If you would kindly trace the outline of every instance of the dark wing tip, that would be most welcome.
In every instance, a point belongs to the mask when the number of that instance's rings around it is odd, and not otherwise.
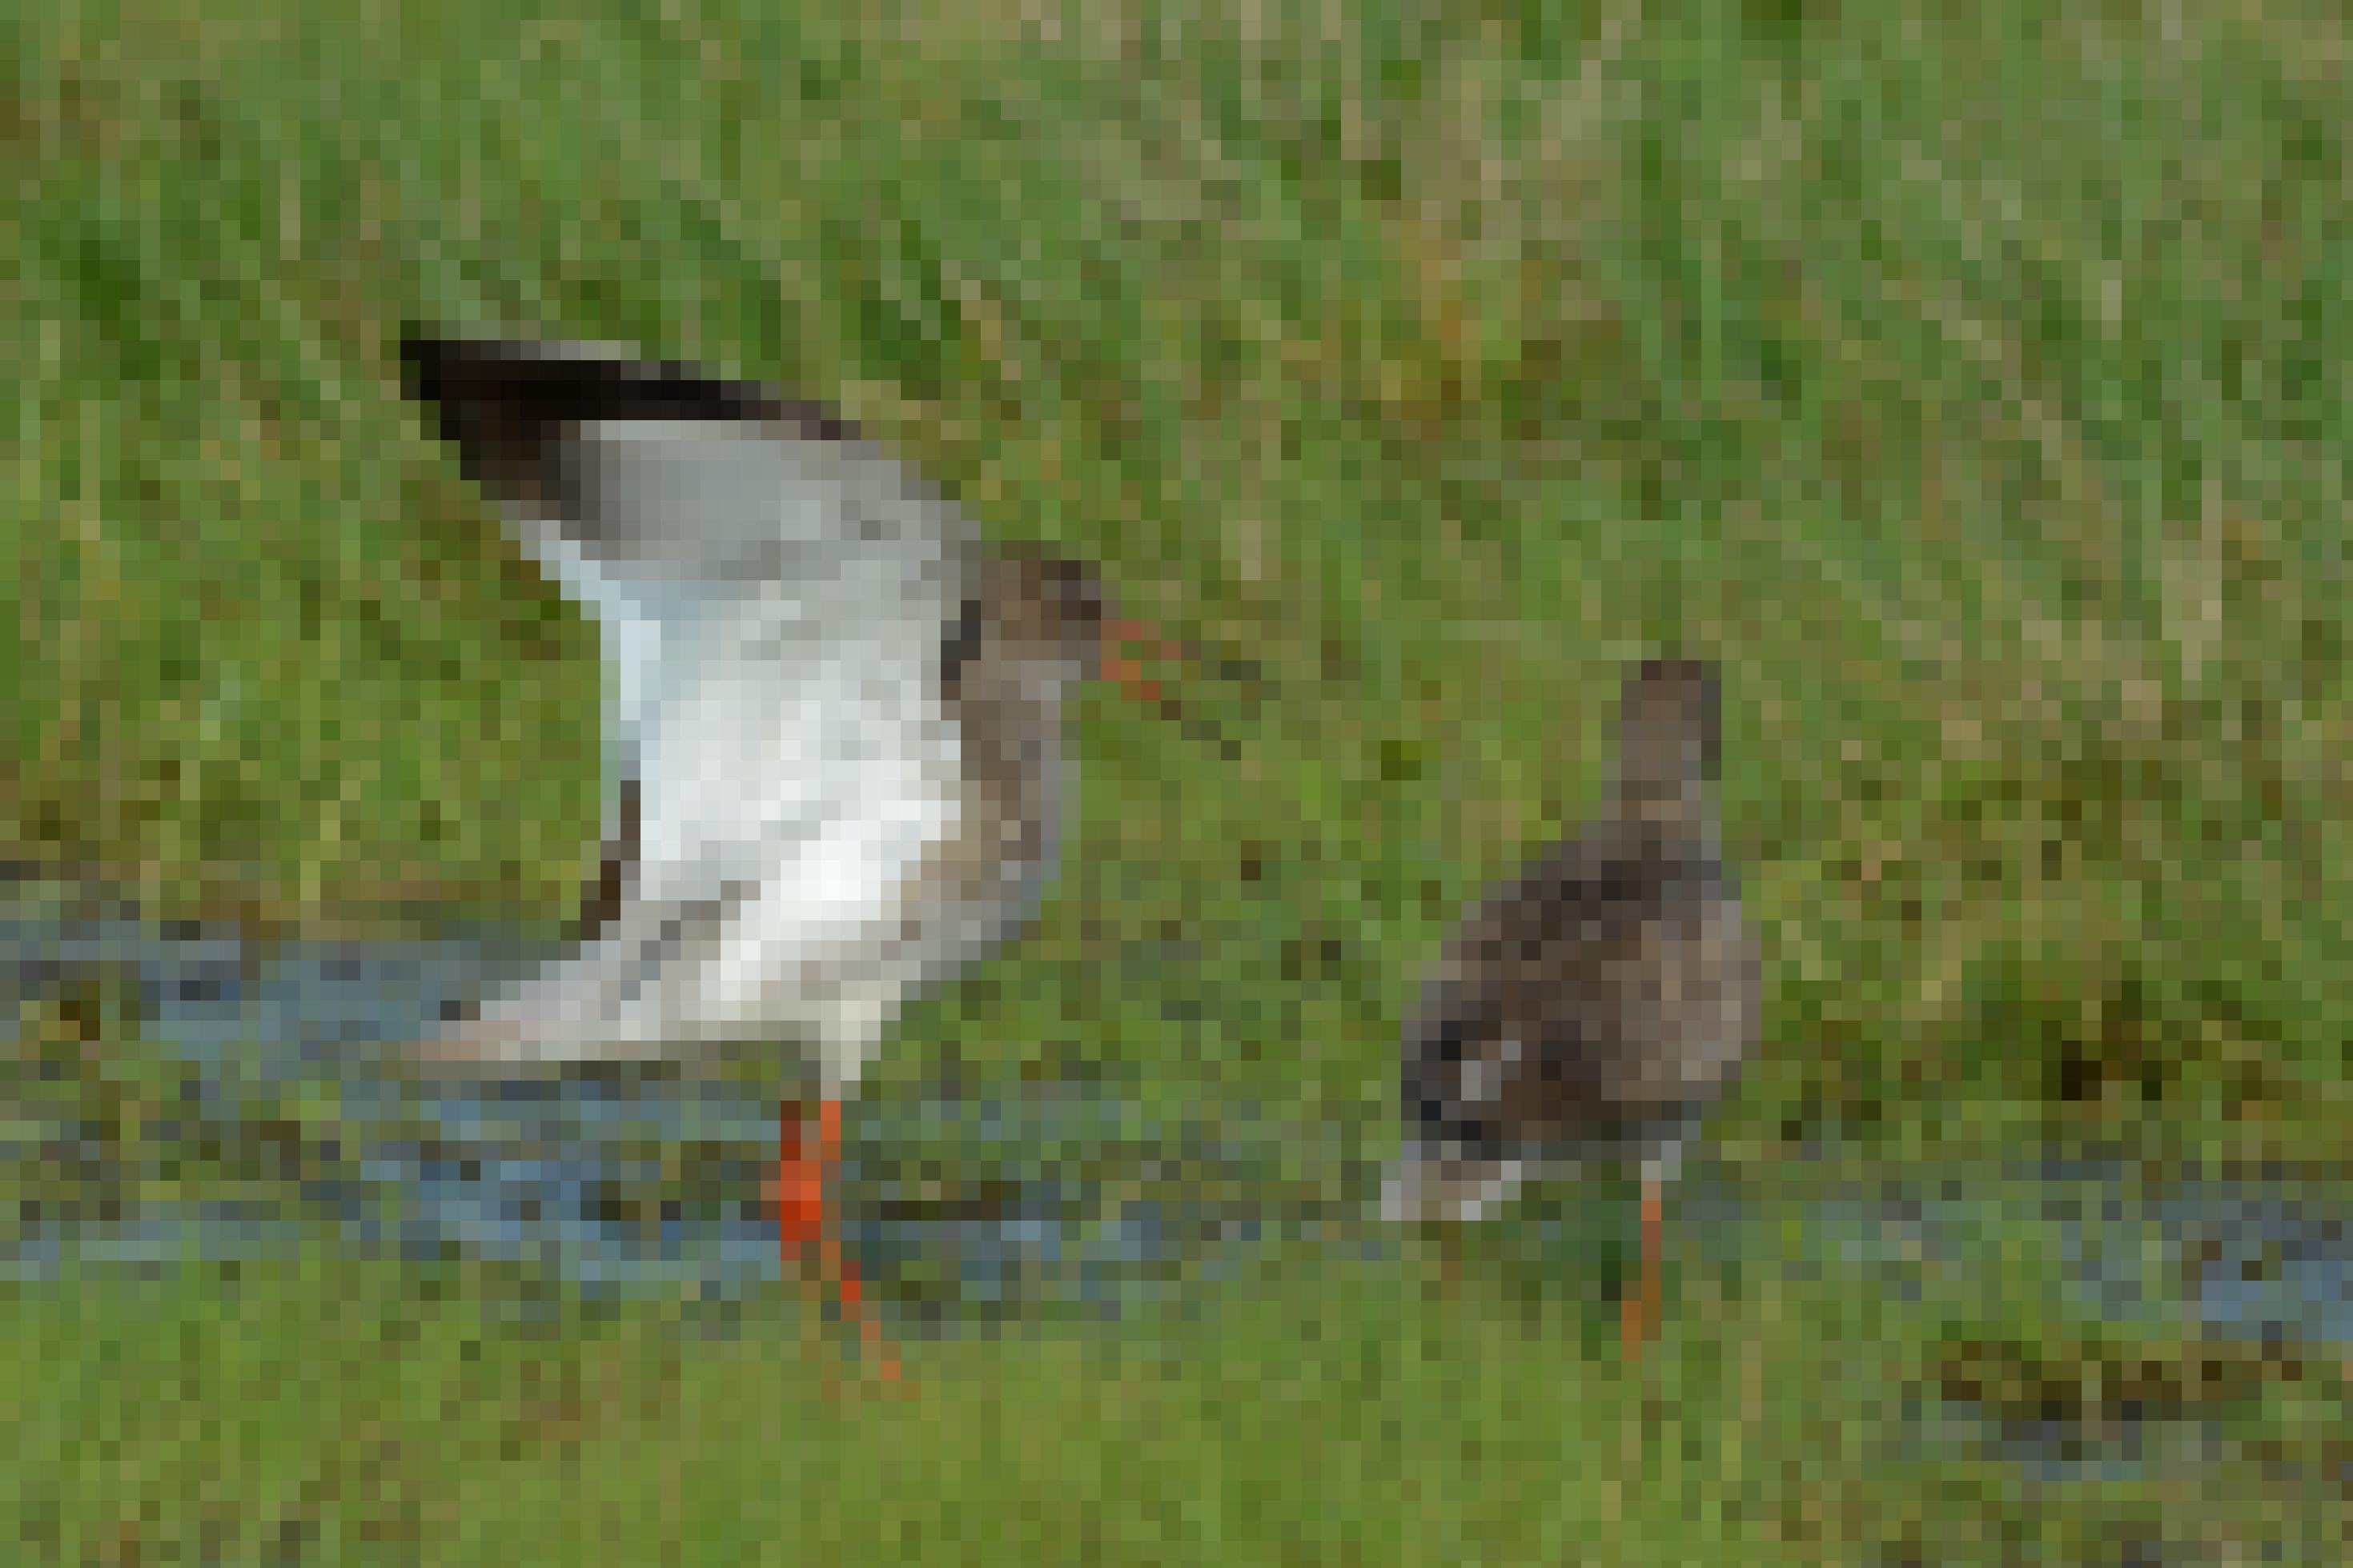
[[[410,322],[402,328],[398,352],[404,395],[411,400],[446,411],[479,399],[529,392],[534,380],[543,384],[550,378],[543,373],[535,378],[515,367],[550,359],[544,346],[523,341],[484,336],[453,335]]]
[[[624,345],[451,333],[413,323],[403,326],[399,348],[404,395],[439,411],[443,436],[464,447],[487,427],[542,434],[554,427],[605,419],[662,419],[760,424],[801,439],[847,443],[861,438],[857,426],[824,404],[787,397],[767,383],[724,376],[687,363],[640,358]]]
[[[449,336],[411,323],[403,329],[398,351],[403,395],[421,407],[427,428],[454,450],[461,473],[501,505],[527,499],[543,499],[552,472],[548,460],[554,446],[576,416],[577,392],[566,395],[563,381],[541,370],[534,375],[519,345],[494,339]]]
[[[438,423],[447,404],[449,356],[457,344],[451,340],[429,333],[413,323],[403,327],[398,350],[401,391],[405,399],[433,410]],[[447,430],[436,430],[447,438]]]

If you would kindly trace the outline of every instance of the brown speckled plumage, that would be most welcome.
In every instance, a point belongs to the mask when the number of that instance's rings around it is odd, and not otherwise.
[[[1646,661],[1630,673],[1622,695],[1620,771],[1602,814],[1578,836],[1554,847],[1479,903],[1434,965],[1402,1044],[1406,1150],[1390,1176],[1384,1208],[1396,1219],[1476,1217],[1525,1178],[1599,1160],[1635,1161],[1652,1184],[1672,1175],[1682,1142],[1700,1116],[1729,1087],[1755,1035],[1759,1004],[1759,963],[1722,848],[1715,794],[1720,737],[1720,681],[1711,666],[1681,659]]]

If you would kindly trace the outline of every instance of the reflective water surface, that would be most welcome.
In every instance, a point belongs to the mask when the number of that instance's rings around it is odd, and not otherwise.
[[[0,923],[0,1028],[14,1028],[13,1077],[0,1083],[0,1187],[18,1195],[0,1227],[0,1279],[60,1283],[112,1269],[181,1267],[337,1244],[428,1260],[464,1257],[514,1261],[585,1297],[653,1291],[723,1301],[778,1276],[776,1235],[757,1199],[775,1139],[773,1085],[662,1076],[417,1088],[380,1070],[385,1046],[427,1030],[445,1002],[472,995],[531,961],[531,952],[492,941],[252,944],[223,932],[26,917]],[[1137,1308],[1202,1301],[1271,1243],[1324,1245],[1351,1268],[1397,1271],[1403,1251],[1370,1217],[1366,1173],[1387,1151],[1377,1132],[1276,1127],[1239,1106],[1183,1121],[1145,1112],[1133,1084],[1100,1077],[967,1094],[954,1089],[873,1096],[850,1112],[841,1191],[844,1234],[887,1318],[907,1332],[1121,1318]],[[1995,1170],[1887,1170],[1828,1181],[1799,1161],[1729,1177],[1715,1160],[1695,1160],[1671,1208],[1671,1244],[1689,1265],[1835,1275],[1900,1300],[1964,1300],[1975,1279],[2043,1290],[2054,1320],[2173,1332],[2214,1344],[2353,1349],[2353,1187],[2028,1157]],[[1979,1424],[2000,1450],[2046,1475],[2128,1472],[2155,1440],[2129,1422],[2085,1449],[2076,1419],[2011,1413]],[[1515,1250],[1540,1268],[1591,1271],[1594,1219],[1572,1194],[1525,1213]],[[131,1037],[164,1070],[123,1086],[76,1040]],[[1986,1307],[2031,1322],[2038,1304],[2011,1300]],[[1948,1401],[1924,1427],[1978,1417]]]

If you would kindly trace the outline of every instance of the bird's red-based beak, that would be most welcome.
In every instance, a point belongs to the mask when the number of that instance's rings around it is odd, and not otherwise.
[[[1187,735],[1215,746],[1229,759],[1240,755],[1240,747],[1220,721],[1164,689],[1163,680],[1147,672],[1158,668],[1171,680],[1203,675],[1248,693],[1254,700],[1267,694],[1268,678],[1254,661],[1226,657],[1205,646],[1168,636],[1149,622],[1116,616],[1105,622],[1098,672],[1130,698],[1145,704],[1161,719],[1176,723]]]
[[[1101,659],[1101,675],[1134,699],[1157,706],[1161,697],[1160,683],[1145,673],[1148,661],[1187,662],[1187,650],[1147,621],[1122,617],[1113,619],[1105,625]]]

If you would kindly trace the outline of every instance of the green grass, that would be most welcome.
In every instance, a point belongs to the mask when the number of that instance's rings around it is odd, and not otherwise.
[[[1278,1254],[1191,1321],[914,1345],[912,1396],[854,1381],[829,1389],[777,1297],[726,1315],[654,1303],[525,1328],[510,1322],[518,1287],[491,1270],[424,1272],[318,1258],[148,1282],[0,1291],[0,1391],[18,1412],[16,1458],[0,1475],[0,1507],[37,1560],[400,1563],[947,1561],[1027,1563],[1300,1562],[1885,1563],[2109,1562],[2130,1541],[2222,1559],[2279,1542],[2291,1561],[2327,1561],[2343,1542],[2343,1373],[2293,1354],[2117,1342],[2052,1323],[2021,1274],[2017,1314],[1988,1313],[1985,1273],[1935,1288],[1916,1305],[1765,1267],[1730,1286],[1704,1268],[1682,1270],[1664,1337],[1636,1371],[1617,1363],[1612,1313],[1579,1291],[1514,1278],[1510,1258],[1472,1257],[1451,1289],[1303,1247]],[[2095,1424],[2136,1399],[2154,1418],[2152,1448],[2189,1417],[2222,1435],[2221,1458],[2153,1461],[2130,1477],[2042,1482],[1984,1451],[1978,1426],[1924,1442],[1922,1410],[1965,1423],[2057,1415]]]
[[[594,637],[499,531],[397,399],[388,346],[404,318],[541,326],[768,374],[846,405],[1006,534],[1052,537],[1103,556],[1133,606],[1262,661],[1268,690],[1198,692],[1241,760],[1101,700],[1079,719],[1087,779],[1074,859],[1031,941],[911,1016],[881,1094],[954,1049],[986,1070],[1074,1051],[1134,1066],[1148,1095],[1203,1116],[1247,1100],[1304,1124],[1387,1124],[1397,1015],[1461,900],[1580,812],[1605,763],[1617,660],[1672,642],[1728,664],[1727,815],[1769,954],[1767,1038],[1720,1129],[1743,1145],[1831,1127],[1910,1154],[2055,1134],[2202,1153],[2338,1158],[2348,1103],[2346,574],[2353,222],[2344,208],[2342,17],[2295,2],[2164,20],[2119,8],[1687,6],[1670,17],[1556,4],[1132,8],[913,4],[863,24],[718,5],[684,25],[619,7],[548,24],[434,2],[361,9],[65,2],[0,22],[0,129],[22,177],[0,226],[20,265],[0,304],[15,402],[0,538],[19,635],[0,639],[0,859],[266,929],[383,928],[455,914],[554,924],[595,822]],[[524,1444],[538,1498],[502,1480],[491,1421],[375,1416],[379,1368],[271,1391],[254,1430],[332,1426],[321,1480],[260,1468],[147,1489],[186,1502],[154,1530],[198,1555],[214,1495],[247,1555],[267,1555],[269,1519],[333,1518],[352,1553],[539,1556],[550,1538],[671,1521],[736,1519],[759,1548],[892,1529],[881,1477],[1024,1554],[1153,1558],[1149,1532],[1224,1558],[1673,1560],[1683,1540],[1901,1541],[1901,1483],[1788,1474],[1845,1428],[1805,1423],[1892,1398],[1876,1373],[1803,1353],[1826,1298],[1750,1307],[1694,1353],[1826,1400],[1757,1427],[1731,1372],[1681,1384],[1641,1442],[1634,1381],[1570,1363],[1539,1397],[1514,1334],[1476,1328],[1403,1387],[1349,1384],[1409,1310],[1290,1279],[1187,1352],[1198,1378],[1096,1367],[1068,1348],[956,1348],[927,1415],[856,1414],[808,1444],[788,1358],[759,1342],[647,1372],[657,1339],[586,1342],[572,1360],[665,1405],[648,1428],[584,1426],[609,1510],[565,1510],[554,1451]],[[1382,1509],[1291,1521],[1260,1466],[1195,1439],[1219,1426],[1323,1465],[1367,1465]],[[187,1398],[160,1401],[110,1463],[197,1466],[202,1424],[247,1416]],[[1440,1431],[1338,1443],[1379,1409],[1437,1411],[1495,1434],[1498,1470],[1469,1463]],[[115,1441],[57,1380],[106,1371],[53,1356],[11,1372],[82,1443]],[[254,1298],[263,1343],[303,1343],[337,1299],[301,1282]],[[136,1495],[96,1460],[94,1493],[51,1476],[58,1542]],[[1716,1533],[1694,1506],[1765,1477],[1770,1504]],[[161,1554],[132,1533],[43,1555]],[[1298,1356],[1301,1325],[1331,1322],[1333,1359]],[[419,1521],[370,1548],[371,1508]],[[1022,1448],[1054,1422],[1103,1440]],[[1100,1448],[1093,1493],[1062,1467]]]

